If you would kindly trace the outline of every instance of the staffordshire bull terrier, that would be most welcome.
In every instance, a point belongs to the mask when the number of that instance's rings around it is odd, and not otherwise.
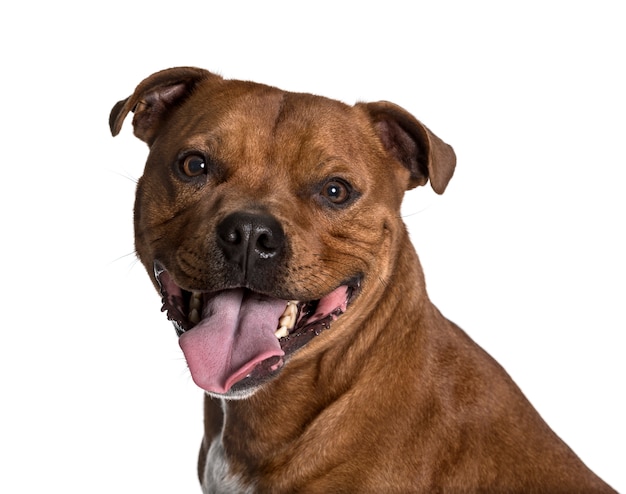
[[[205,432],[199,459],[199,478],[206,493],[613,493],[546,424],[504,370],[456,325],[442,316],[428,298],[421,266],[399,212],[404,191],[429,183],[441,195],[455,171],[454,150],[404,109],[389,102],[347,104],[315,95],[288,92],[257,83],[226,79],[199,68],[181,67],[161,71],[142,81],[131,96],[115,105],[110,116],[111,133],[117,136],[128,113],[133,112],[134,134],[150,146],[145,171],[138,183],[134,213],[136,251],[162,298],[162,309],[173,323],[194,382],[205,391]]]

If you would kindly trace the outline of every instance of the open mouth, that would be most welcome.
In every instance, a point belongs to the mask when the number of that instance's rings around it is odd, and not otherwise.
[[[284,364],[288,357],[331,326],[334,321],[343,314],[360,289],[360,276],[345,282],[320,299],[308,301],[279,299],[244,288],[233,288],[215,292],[187,291],[178,286],[165,268],[156,261],[154,265],[156,278],[160,286],[163,304],[162,309],[173,323],[194,381],[200,387],[211,393],[225,394],[231,391],[244,390],[262,383],[273,376]]]

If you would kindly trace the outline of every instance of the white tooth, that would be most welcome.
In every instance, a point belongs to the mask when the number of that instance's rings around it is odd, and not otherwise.
[[[282,315],[280,316],[278,325],[281,327],[286,327],[288,330],[293,328],[295,324],[297,316],[297,301],[289,301]]]
[[[290,327],[292,322],[292,318],[291,315],[284,315],[279,318],[279,320],[278,325],[281,326]]]
[[[201,309],[202,305],[202,296],[200,292],[192,292],[192,295],[190,301],[190,309],[194,309],[198,310]]]
[[[190,311],[189,316],[189,321],[194,324],[197,324],[199,321],[200,323],[200,315],[198,309],[194,308]]]
[[[289,331],[286,326],[282,326],[274,333],[276,337],[280,339],[289,335]]]

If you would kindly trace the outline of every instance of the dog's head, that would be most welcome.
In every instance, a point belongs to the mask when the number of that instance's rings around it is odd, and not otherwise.
[[[174,68],[157,73],[144,80],[130,97],[114,105],[109,122],[113,135],[117,135],[127,114],[133,111],[134,134],[149,145],[150,151],[143,176],[138,183],[135,207],[135,240],[137,253],[163,298],[163,308],[173,322],[195,382],[210,393],[227,397],[244,397],[274,376],[297,350],[332,338],[335,319],[338,333],[347,325],[340,322],[363,320],[388,279],[406,233],[399,214],[404,190],[429,182],[437,193],[443,192],[455,169],[455,152],[406,111],[389,102],[346,104],[309,94],[291,93],[257,83],[229,80],[197,68]]]

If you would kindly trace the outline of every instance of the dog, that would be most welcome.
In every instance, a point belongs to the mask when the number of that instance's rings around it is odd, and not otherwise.
[[[113,106],[109,121],[112,134],[117,136],[128,113],[133,112],[133,133],[150,147],[145,169],[137,187],[134,215],[135,250],[162,299],[162,309],[173,323],[194,382],[205,391],[204,432],[197,468],[204,493],[604,493],[616,492],[593,473],[545,423],[505,371],[458,327],[440,314],[427,295],[422,269],[399,212],[404,191],[428,184],[442,195],[453,175],[456,163],[455,151],[407,111],[389,102],[347,104],[320,96],[288,92],[267,85],[228,79],[199,68],[179,67],[155,73],[140,83],[132,95]]]

